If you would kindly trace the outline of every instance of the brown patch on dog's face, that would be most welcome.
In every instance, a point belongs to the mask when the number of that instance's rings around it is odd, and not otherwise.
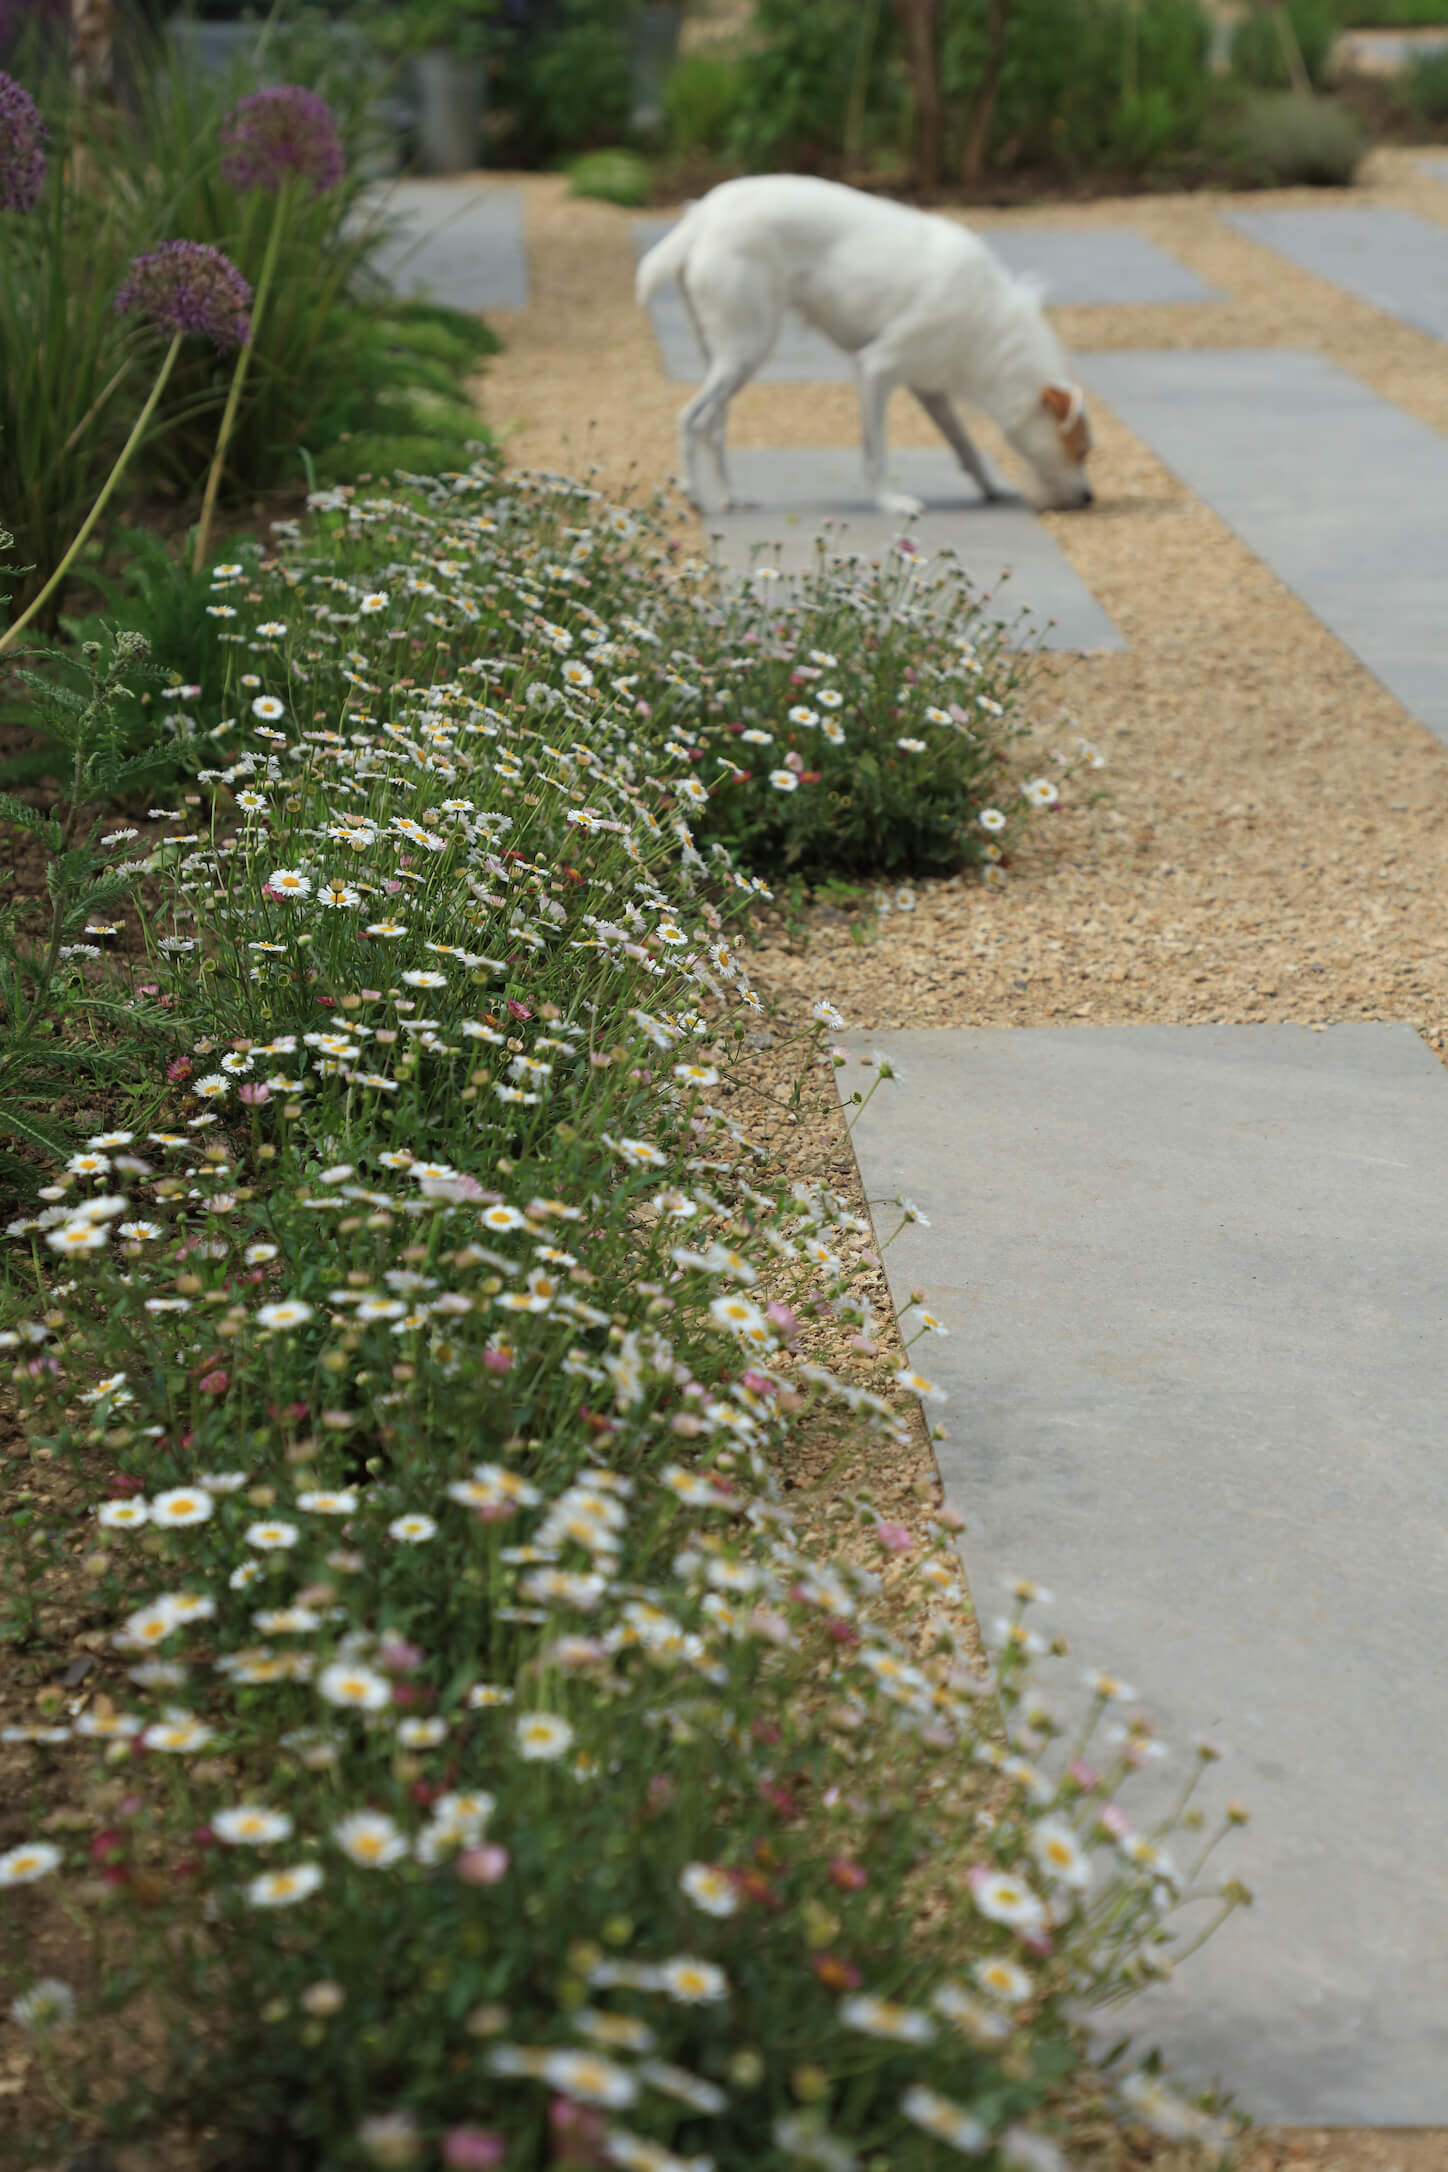
[[[1045,387],[1041,395],[1041,403],[1054,420],[1062,449],[1077,466],[1084,464],[1092,448],[1092,437],[1080,387],[1052,384]]]

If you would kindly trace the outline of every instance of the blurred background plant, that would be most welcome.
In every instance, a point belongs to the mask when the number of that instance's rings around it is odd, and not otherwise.
[[[76,91],[59,52],[35,39],[30,85],[46,131],[44,176],[29,208],[0,211],[0,493],[15,531],[19,560],[33,564],[15,599],[22,607],[60,556],[129,432],[150,377],[137,330],[114,306],[128,263],[173,235],[220,247],[254,287],[271,249],[271,285],[219,478],[222,512],[304,484],[308,456],[327,480],[408,463],[421,469],[460,465],[486,434],[467,396],[467,381],[497,342],[479,319],[391,297],[373,266],[390,222],[367,189],[378,77],[345,67],[345,48],[311,75],[336,120],[343,171],[324,188],[290,187],[279,197],[222,172],[220,130],[225,117],[273,71],[253,54],[215,75],[196,71],[179,50],[154,38],[123,99],[99,101]],[[182,352],[136,460],[131,498],[174,526],[195,506],[214,448],[232,365],[195,340]]]

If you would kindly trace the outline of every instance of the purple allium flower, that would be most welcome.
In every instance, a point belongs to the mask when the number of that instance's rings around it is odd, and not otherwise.
[[[29,212],[34,206],[45,178],[46,163],[43,146],[48,133],[38,108],[24,88],[7,74],[0,71],[0,211]]]
[[[119,313],[137,312],[164,332],[199,333],[209,337],[219,352],[248,343],[250,332],[251,289],[227,256],[216,247],[186,240],[171,240],[132,260],[130,276],[116,296],[116,308]]]
[[[296,176],[311,182],[314,195],[322,194],[339,184],[345,169],[344,155],[332,110],[323,98],[302,86],[288,85],[258,91],[241,99],[221,123],[222,173],[228,184],[240,190],[258,188],[275,194],[286,181]]]

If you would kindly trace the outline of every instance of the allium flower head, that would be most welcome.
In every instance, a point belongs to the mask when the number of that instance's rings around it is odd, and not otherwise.
[[[240,190],[258,188],[274,194],[293,176],[309,181],[316,196],[338,185],[346,166],[333,112],[323,97],[295,84],[260,90],[241,99],[221,123],[222,173],[229,185]]]
[[[251,289],[225,254],[211,245],[184,240],[170,240],[132,260],[130,276],[116,296],[118,313],[137,312],[158,328],[169,333],[198,333],[210,338],[219,352],[246,344],[250,336]]]
[[[0,70],[0,211],[28,212],[34,207],[44,180],[46,164],[43,146],[48,132],[33,98],[11,77]]]

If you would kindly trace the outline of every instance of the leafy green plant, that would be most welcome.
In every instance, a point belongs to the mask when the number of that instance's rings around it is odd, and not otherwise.
[[[0,906],[0,1131],[52,1153],[62,1146],[63,1124],[56,1107],[78,1083],[131,1074],[134,1057],[113,1032],[128,1011],[119,994],[85,985],[84,964],[104,957],[107,912],[135,891],[140,866],[117,852],[136,832],[108,829],[104,802],[154,779],[165,765],[153,749],[132,752],[133,731],[125,710],[147,655],[143,638],[122,632],[111,643],[85,642],[77,659],[49,652],[46,671],[11,667],[33,697],[37,723],[59,752],[57,802],[44,809],[10,793],[0,794],[0,825],[34,841],[43,857],[30,898],[7,898]],[[15,884],[17,859],[10,859],[8,881]],[[109,1023],[109,1037],[94,1030]]]
[[[1251,7],[1233,29],[1230,51],[1232,69],[1246,82],[1258,89],[1274,91],[1292,88],[1288,60],[1274,8]],[[1331,0],[1286,0],[1286,19],[1301,55],[1310,85],[1321,86],[1339,19]]]
[[[647,203],[652,183],[652,170],[647,159],[624,147],[587,152],[569,167],[570,191],[573,195],[608,202],[626,207],[636,207]]]
[[[741,56],[724,48],[701,48],[680,56],[669,73],[665,86],[664,101],[669,150],[678,156],[722,156],[730,143],[744,108],[744,68]]]
[[[498,107],[509,116],[508,155],[524,165],[545,164],[570,154],[627,141],[635,98],[629,35],[635,12],[634,0],[558,0],[558,6],[525,22],[506,43],[497,89]]]
[[[1440,52],[1415,57],[1407,71],[1402,83],[1403,92],[1411,110],[1423,120],[1437,127],[1448,122],[1448,53]]]
[[[1037,165],[1078,172],[1119,165],[1144,170],[1194,152],[1210,97],[1210,19],[1196,0],[1016,0],[1010,18],[1005,54],[988,145],[988,164],[998,170]],[[941,82],[952,109],[967,105],[984,64],[987,42],[987,0],[953,0],[945,12],[941,46]]]
[[[1226,149],[1234,172],[1248,185],[1274,187],[1303,186],[1350,187],[1367,148],[1366,132],[1356,116],[1336,101],[1287,94],[1264,94],[1249,100],[1234,124]]]
[[[107,2010],[127,2089],[93,2056],[41,2063],[67,2136],[205,2132],[211,2155],[325,2172],[440,2159],[453,2168],[605,2161],[660,2172],[707,2155],[725,2171],[880,2156],[911,2172],[965,2149],[989,2172],[1059,2172],[1060,2087],[1089,2068],[1076,2008],[1124,1999],[1251,1897],[1210,1862],[1241,1812],[1193,1821],[1209,1745],[1163,1811],[1139,1797],[1151,1730],[1108,1674],[1061,1711],[1031,1694],[1036,1587],[1016,1583],[989,1674],[979,1666],[947,1509],[902,1526],[851,1494],[826,1545],[776,1479],[811,1413],[881,1455],[941,1393],[909,1351],[939,1324],[924,1314],[878,1366],[859,1214],[785,1150],[798,1137],[740,1057],[759,1000],[728,937],[764,885],[694,833],[699,661],[746,700],[776,691],[778,612],[738,613],[715,584],[671,563],[660,527],[555,476],[504,478],[489,466],[382,496],[317,493],[313,518],[254,579],[217,575],[256,692],[205,817],[147,855],[156,986],[134,996],[136,1023],[171,1023],[174,1102],[137,1157],[130,1126],[97,1131],[14,1225],[7,1348],[30,1439],[86,1505],[84,1575],[106,1635],[87,1710],[9,1730],[35,1757],[36,1824],[12,1820],[0,1861],[6,1915],[23,1928],[51,1878],[72,1908],[80,1987],[22,1979],[13,2013],[38,2041]],[[1139,2070],[1122,2103],[1221,2158],[1233,2127]],[[58,1794],[126,1759],[93,1832],[48,1815]],[[820,1069],[839,1016],[821,1000],[791,1051],[800,1082]],[[857,1349],[817,1363],[808,1337],[822,1314],[858,1329]],[[39,1609],[47,1533],[22,1521],[41,1565],[18,1579],[22,1635]],[[126,2006],[144,1995],[152,2055],[138,2075]],[[854,600],[862,642],[881,625],[877,594]],[[791,631],[841,630],[845,598]]]
[[[739,61],[736,113],[724,148],[743,165],[760,170],[779,164],[826,171],[836,167],[855,123],[861,146],[903,140],[908,100],[897,63],[890,13],[859,6],[855,0],[815,0],[806,8],[790,0],[760,0],[754,15],[755,39]]]

